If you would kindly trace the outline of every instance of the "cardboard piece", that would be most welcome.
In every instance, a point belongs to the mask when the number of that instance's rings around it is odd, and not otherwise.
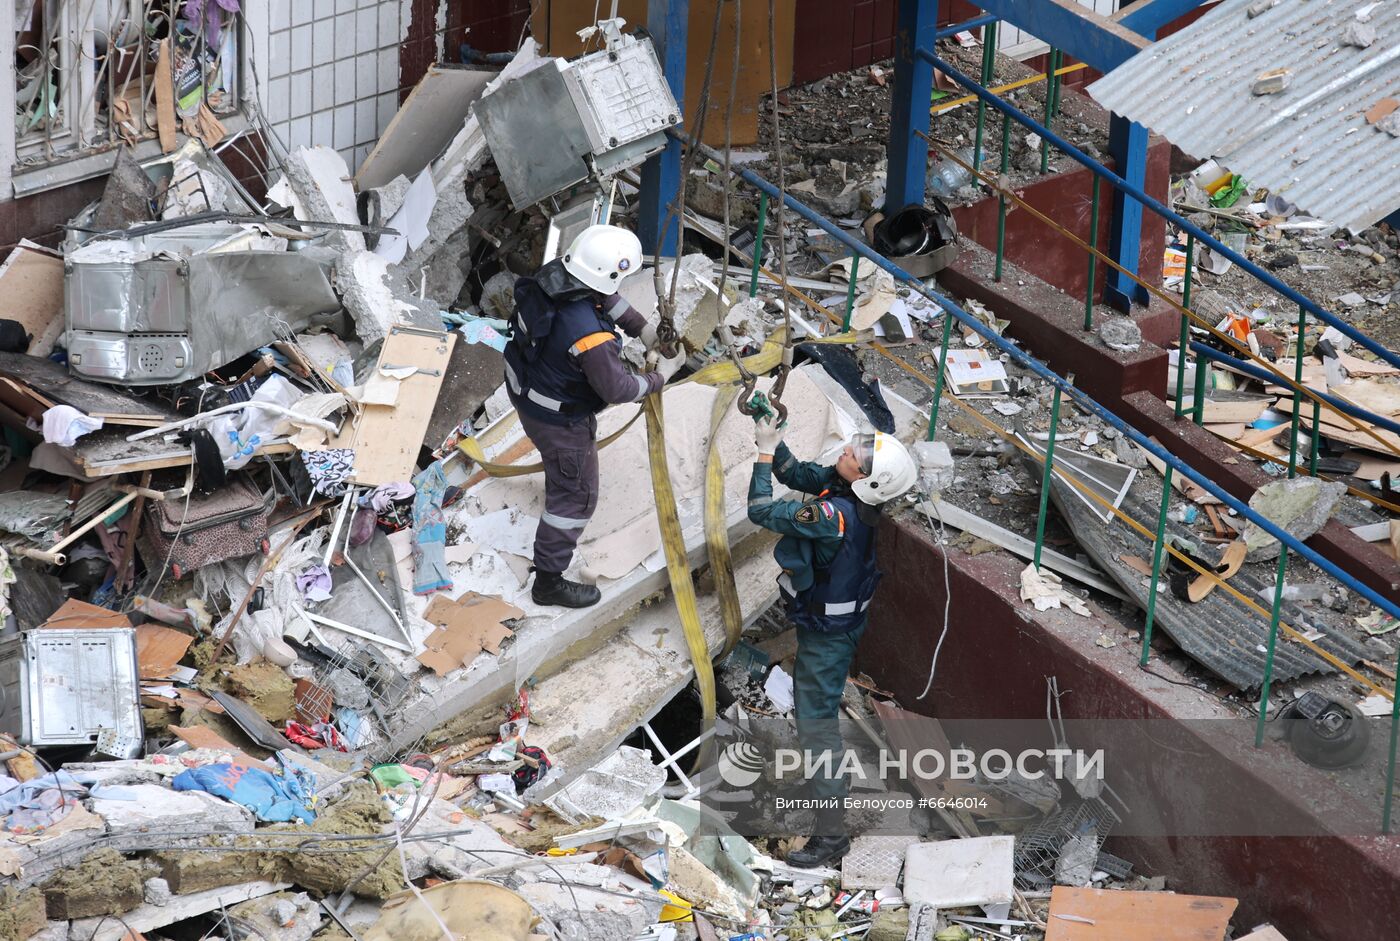
[[[192,749],[206,749],[230,753],[233,764],[245,767],[261,767],[262,763],[251,757],[237,746],[229,742],[208,726],[197,725],[188,727],[172,726],[168,730]]]
[[[85,629],[99,629],[128,628],[132,626],[130,620],[123,614],[75,599],[69,599],[43,623],[38,627],[43,628]]]
[[[63,313],[63,262],[61,257],[27,240],[22,240],[10,253],[0,268],[0,294],[6,301],[4,317],[19,322],[32,337],[27,354],[38,357],[48,357],[65,328]]]
[[[494,655],[500,652],[500,643],[514,634],[501,623],[506,620],[523,617],[524,611],[496,597],[467,592],[454,601],[440,595],[435,597],[423,614],[424,619],[438,626],[424,641],[425,649],[416,656],[418,660],[440,675],[445,675],[458,668],[469,664],[484,650]]]
[[[139,676],[143,679],[158,679],[170,676],[194,640],[192,636],[176,629],[150,623],[136,627],[136,641]]]
[[[1045,941],[1157,941],[1166,937],[1176,941],[1223,941],[1238,900],[1232,898],[1195,896],[1143,891],[1117,891],[1055,886],[1052,890]]]

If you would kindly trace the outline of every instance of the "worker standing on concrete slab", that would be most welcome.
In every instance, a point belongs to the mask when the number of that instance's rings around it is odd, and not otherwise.
[[[843,807],[849,783],[834,772],[841,764],[840,703],[856,648],[866,626],[868,608],[880,578],[875,557],[875,533],[882,505],[906,493],[914,485],[918,471],[908,450],[891,434],[858,435],[843,449],[834,466],[798,461],[782,442],[783,429],[771,415],[756,422],[758,454],[750,482],[748,518],[756,524],[783,535],[773,552],[783,571],[777,580],[790,617],[795,624],[798,644],[793,681],[798,740],[806,764],[822,770],[807,781],[815,812],[814,831],[803,847],[787,854],[787,863],[802,868],[822,867],[844,856],[850,845],[845,829]],[[772,477],[785,486],[817,497],[809,501],[772,499]]]
[[[611,404],[635,402],[660,389],[684,364],[684,351],[659,362],[654,372],[635,374],[622,361],[618,326],[631,336],[654,335],[643,316],[617,294],[622,279],[642,269],[641,244],[634,233],[613,225],[591,225],[576,237],[565,255],[542,266],[533,276],[518,279],[514,292],[516,307],[511,320],[512,338],[506,349],[504,371],[509,397],[544,465],[546,501],[535,536],[532,598],[536,604],[587,607],[601,600],[598,588],[564,578],[575,548],[596,507],[599,490],[599,467],[596,440],[597,414]]]

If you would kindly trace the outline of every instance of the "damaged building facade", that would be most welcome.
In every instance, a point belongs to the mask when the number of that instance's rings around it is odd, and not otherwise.
[[[1391,935],[1400,910],[1400,842],[1394,834],[1400,620],[1400,234],[1395,227],[1399,16],[1370,0],[1327,5],[1029,0],[620,0],[616,3],[282,0],[126,4],[53,0],[11,9],[13,123],[0,142],[0,941],[239,939],[761,939],[1330,941]],[[582,307],[599,325],[558,345],[574,359],[602,346],[633,396],[596,412],[595,449],[560,452],[538,409],[567,412],[580,387],[538,385],[530,302],[546,281]],[[606,226],[636,234],[641,253],[612,259],[618,302],[579,278],[588,235]],[[910,457],[907,491],[867,501],[877,444]],[[600,480],[585,509],[559,509],[559,476],[585,480],[594,454]],[[536,568],[550,527],[575,539],[564,572]],[[542,572],[581,587],[582,607],[540,599]],[[833,661],[831,623],[862,628]],[[876,577],[847,546],[868,532]],[[818,720],[841,741],[813,751]]]

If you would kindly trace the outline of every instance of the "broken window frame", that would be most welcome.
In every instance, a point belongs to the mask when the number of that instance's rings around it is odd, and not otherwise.
[[[174,35],[172,65],[178,89],[180,64],[189,59],[184,49],[193,49],[196,59],[204,62],[211,52],[202,21],[180,36],[164,26],[179,21],[189,0],[34,0],[27,24],[44,23],[47,15],[53,17],[52,39],[36,45],[32,36],[21,36],[21,20],[15,20],[9,34],[15,98],[11,173],[19,173],[71,158],[157,138],[154,67],[161,39]],[[212,0],[204,0],[203,7],[221,10],[221,51],[213,55],[233,58],[231,69],[220,58],[217,71],[205,68],[203,78],[218,74],[220,86],[212,96],[205,80],[191,92],[219,118],[239,112],[247,27],[243,10],[229,15]],[[49,121],[35,120],[37,92],[24,102],[24,82],[18,56],[27,52],[36,62],[44,58],[40,45],[48,47],[47,63],[37,70],[52,76],[46,86],[54,89],[55,114]],[[109,33],[97,24],[103,9],[120,25],[118,55],[109,56],[100,51]],[[141,106],[128,108],[128,120],[114,121],[111,104],[122,90],[136,93]],[[132,14],[139,10],[146,30],[132,30]],[[42,88],[44,79],[31,76]]]

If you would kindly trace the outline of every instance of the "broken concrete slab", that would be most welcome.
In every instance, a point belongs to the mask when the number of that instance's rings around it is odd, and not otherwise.
[[[727,311],[727,304],[721,304],[715,292],[717,286],[713,279],[713,261],[703,254],[693,253],[681,257],[676,284],[674,317],[676,328],[691,349],[699,349],[703,347]],[[619,292],[629,303],[649,319],[653,319],[658,297],[652,273],[649,269],[624,281]],[[662,296],[669,297],[675,262],[670,259],[661,259],[658,264],[662,283]]]
[[[165,786],[152,784],[135,784],[126,788],[129,799],[115,799],[93,798],[92,809],[106,821],[109,834],[115,836],[137,833],[182,832],[195,831],[209,833],[252,833],[255,824],[253,814],[243,807],[201,791],[174,791]]]
[[[1325,525],[1340,498],[1346,491],[1346,485],[1338,481],[1327,481],[1311,477],[1301,477],[1288,480],[1273,481],[1259,488],[1248,502],[1249,507],[1301,541],[1310,538]],[[1247,558],[1251,561],[1269,560],[1278,557],[1281,542],[1251,522],[1244,531],[1243,537],[1249,550]]]
[[[179,896],[197,894],[224,887],[267,879],[276,874],[280,859],[253,852],[211,852],[204,849],[174,850],[157,851],[151,858],[160,869],[160,877],[172,894]],[[147,902],[154,905],[162,904],[158,900],[147,898]]]
[[[230,918],[236,919],[241,933],[246,937],[256,937],[281,941],[310,941],[325,919],[321,906],[306,893],[280,892],[238,903],[228,909]]]
[[[1014,895],[1014,838],[1010,836],[993,836],[920,843],[908,847],[905,859],[904,897],[911,903],[921,903],[943,908],[1011,902]]]
[[[341,295],[342,303],[353,319],[358,337],[367,345],[384,339],[394,323],[414,323],[419,316],[419,306],[397,296],[388,283],[389,267],[387,260],[369,251],[359,249],[341,255],[336,262],[334,280],[337,292]]]
[[[298,147],[285,160],[286,180],[306,213],[308,221],[327,221],[355,225],[360,223],[354,189],[348,167],[340,154],[330,147],[319,145],[313,147]],[[365,239],[361,232],[343,229],[332,229],[324,237],[324,244],[339,252],[365,251]]]
[[[147,933],[174,923],[228,907],[244,901],[290,888],[290,883],[281,882],[257,881],[175,897],[169,904],[162,906],[143,904],[124,913],[120,920],[108,917],[92,917],[73,921],[70,927],[69,941],[121,941],[128,936],[128,932]]]

